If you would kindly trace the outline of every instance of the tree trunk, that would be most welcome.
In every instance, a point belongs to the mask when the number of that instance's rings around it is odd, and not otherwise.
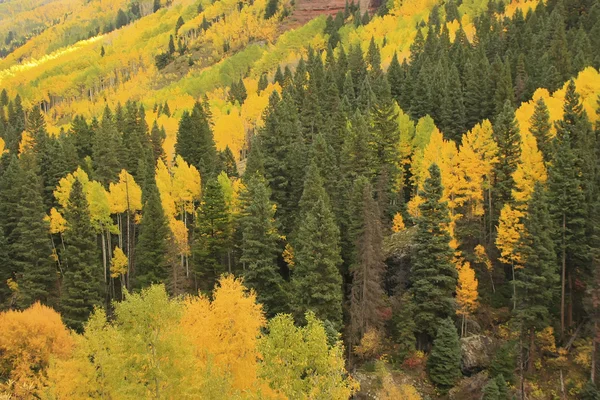
[[[562,231],[562,260],[561,283],[561,329],[560,335],[561,341],[564,339],[565,323],[565,289],[566,267],[566,249],[565,240],[566,220],[566,216],[563,212]]]
[[[527,370],[529,373],[533,372],[535,355],[535,332],[534,328],[531,328],[530,331],[529,355],[528,361],[528,365]]]
[[[519,349],[520,347],[519,355],[519,363],[520,385],[520,395],[521,393],[520,399],[523,400],[525,399],[524,380],[523,356],[523,331],[522,326],[520,331],[519,338]]]
[[[594,335],[593,340],[593,344],[591,358],[591,374],[590,378],[593,384],[594,383],[595,384],[596,362],[596,355],[597,341],[596,337],[597,337],[598,324],[596,320],[594,323],[594,328],[593,333]]]
[[[512,278],[513,294],[513,310],[517,309],[516,308],[516,303],[517,299],[516,294],[516,288],[515,271],[514,262],[511,263],[512,274]]]

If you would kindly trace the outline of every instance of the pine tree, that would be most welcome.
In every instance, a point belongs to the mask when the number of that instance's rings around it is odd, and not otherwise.
[[[551,141],[550,134],[551,125],[549,111],[542,97],[540,97],[536,102],[534,112],[530,120],[531,127],[529,131],[533,134],[537,141],[538,149],[542,152],[545,162],[548,162],[551,155],[550,142]]]
[[[160,0],[154,0],[153,5],[153,11],[154,13],[158,11],[161,7]]]
[[[437,328],[442,320],[455,314],[455,303],[453,295],[457,282],[457,273],[452,261],[453,252],[450,246],[450,237],[446,226],[450,220],[446,201],[441,203],[442,191],[440,169],[435,163],[429,169],[429,176],[425,181],[423,189],[419,194],[425,200],[419,207],[420,215],[416,221],[417,226],[415,258],[411,269],[412,291],[415,303],[415,320],[418,330],[421,334],[420,345],[425,345],[428,338],[434,337]]]
[[[352,284],[350,292],[350,319],[351,343],[358,344],[366,332],[372,329],[379,330],[383,327],[382,310],[384,305],[385,295],[383,284],[386,268],[382,251],[383,238],[378,205],[373,198],[371,184],[364,178],[355,181],[354,206],[352,211],[358,221],[353,228],[353,237],[355,248],[355,252],[350,270],[352,277]]]
[[[559,277],[556,270],[556,255],[551,234],[553,226],[548,209],[545,189],[538,182],[528,205],[528,210],[524,222],[524,232],[522,232],[517,251],[521,256],[523,267],[516,270],[515,274],[516,278],[517,306],[515,313],[521,324],[521,334],[529,333],[530,340],[529,359],[529,368],[531,372],[535,361],[533,348],[535,333],[545,328],[550,322],[550,307],[559,282]]]
[[[100,181],[106,188],[110,182],[114,182],[118,177],[121,166],[119,159],[122,152],[122,139],[118,132],[110,109],[107,107],[104,112],[101,124],[95,135],[92,150],[92,158],[94,169],[94,179]]]
[[[499,114],[494,124],[494,138],[498,145],[498,155],[499,161],[496,165],[495,171],[494,202],[494,215],[498,215],[504,204],[512,202],[512,191],[515,185],[513,176],[520,158],[521,151],[520,140],[521,142],[520,131],[515,116],[514,109],[510,101],[507,100],[504,105],[503,111]]]
[[[482,400],[500,400],[500,394],[499,389],[497,383],[495,379],[490,379],[484,388],[483,393]]]
[[[437,333],[434,341],[431,353],[427,361],[427,367],[430,379],[441,391],[446,392],[454,385],[461,376],[460,361],[461,363],[461,346],[456,328],[450,318],[445,318],[440,321],[438,326]]]
[[[228,144],[223,151],[219,152],[219,157],[223,170],[227,175],[229,177],[239,177],[236,160]]]
[[[45,220],[44,206],[41,195],[41,182],[35,172],[27,167],[21,174],[22,185],[19,191],[19,201],[15,210],[18,221],[9,238],[9,258],[13,273],[17,273],[21,276],[18,282],[20,295],[17,303],[22,308],[27,308],[35,302],[39,301],[49,305],[56,305],[56,291],[57,275],[55,266],[51,258],[52,252],[48,224]]]
[[[554,234],[555,246],[561,270],[561,335],[564,334],[565,326],[566,286],[567,277],[572,277],[576,270],[585,266],[588,253],[585,232],[587,212],[585,202],[585,196],[581,179],[581,173],[578,167],[579,161],[573,147],[574,136],[576,135],[577,113],[573,111],[574,105],[566,98],[564,109],[565,111],[563,120],[556,124],[557,133],[554,139],[552,160],[548,172],[548,180],[551,217],[556,227]],[[572,307],[572,302],[568,305]]]
[[[270,194],[264,178],[258,174],[254,174],[247,182],[246,191],[243,196],[244,200],[243,208],[239,224],[242,233],[240,262],[244,264],[244,271],[245,284],[256,290],[258,302],[264,305],[266,314],[272,317],[279,313],[287,311],[287,296],[285,288],[285,283],[280,273],[277,263],[277,254],[279,253],[278,238],[274,216],[275,210],[269,198]]]
[[[197,101],[191,113],[184,111],[178,127],[177,141],[175,145],[176,153],[182,156],[185,161],[196,167],[199,171],[202,177],[207,177],[216,172],[217,162],[217,153],[212,130],[211,125],[210,117],[205,106]]]
[[[342,321],[342,279],[339,269],[341,263],[340,248],[340,234],[332,213],[329,199],[323,187],[323,183],[319,173],[310,173],[317,168],[314,163],[309,168],[300,205],[300,217],[298,221],[298,226],[294,234],[293,246],[295,254],[295,262],[291,282],[294,294],[293,303],[296,312],[300,319],[308,311],[313,311],[320,320],[329,320],[339,331]]]
[[[221,186],[216,178],[211,178],[205,185],[200,206],[198,209],[192,249],[194,269],[196,274],[202,283],[201,287],[205,290],[210,290],[220,275],[226,271],[226,265],[224,261],[230,244],[231,232],[230,219]]]
[[[153,153],[154,159],[154,164],[161,158],[165,156],[164,148],[163,147],[163,143],[166,138],[166,134],[164,130],[159,128],[157,123],[158,122],[154,121],[151,131],[150,137],[151,139]]]
[[[581,400],[600,400],[600,391],[599,391],[594,383],[590,381],[588,381],[581,390],[578,397]]]
[[[129,23],[129,19],[125,13],[122,9],[119,9],[117,15],[115,25],[116,29],[119,29]]]
[[[67,229],[64,236],[65,244],[65,261],[67,267],[64,273],[61,304],[62,314],[66,325],[78,332],[82,332],[84,323],[95,307],[102,304],[102,292],[101,288],[102,272],[102,267],[97,253],[96,238],[90,222],[90,218],[87,200],[83,191],[83,187],[79,180],[74,181],[64,217],[67,222]]]
[[[264,19],[269,19],[276,14],[278,7],[279,0],[269,0],[266,6],[265,11]]]
[[[393,56],[387,71],[387,78],[390,86],[391,94],[394,99],[399,104],[401,104],[401,96],[403,84],[404,78],[405,80],[404,72],[398,60],[396,51]]]
[[[169,273],[168,247],[171,239],[171,232],[165,215],[163,210],[159,193],[155,185],[148,185],[146,191],[146,199],[142,211],[142,219],[139,229],[139,235],[135,250],[135,268],[136,274],[134,282],[134,287],[141,289],[149,286],[154,283],[163,283],[167,280]]]

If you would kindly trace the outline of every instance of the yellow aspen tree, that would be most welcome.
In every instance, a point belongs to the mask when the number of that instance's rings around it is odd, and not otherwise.
[[[463,136],[458,156],[459,172],[461,176],[459,180],[460,184],[458,191],[458,196],[462,198],[461,203],[466,205],[465,209],[466,213],[465,217],[470,218],[479,217],[484,214],[484,192],[491,190],[491,179],[494,167],[498,160],[498,148],[496,143],[493,138],[493,129],[489,120],[485,120],[480,124],[478,124],[470,131]]]
[[[515,182],[515,187],[512,191],[512,196],[515,201],[515,206],[522,210],[526,210],[527,203],[531,197],[536,183],[539,182],[544,183],[547,178],[547,173],[542,154],[538,149],[535,137],[527,131],[522,137],[521,148],[521,157],[516,170],[513,174],[513,178]]]
[[[68,202],[71,190],[73,184],[76,179],[81,183],[85,191],[86,186],[89,182],[89,178],[86,172],[79,167],[76,171],[60,179],[58,184],[56,188],[53,192],[53,194],[58,203],[63,209],[67,207]]]
[[[6,152],[8,152],[5,147],[5,142],[1,137],[0,139],[0,156],[1,156]]]
[[[267,323],[261,305],[257,303],[255,293],[246,289],[240,279],[236,279],[231,275],[221,277],[213,292],[212,301],[206,296],[192,297],[187,299],[184,304],[184,310],[181,322],[181,326],[194,345],[196,355],[203,367],[207,366],[210,360],[219,369],[227,375],[231,376],[233,388],[242,391],[252,391],[260,386],[257,361],[260,357],[257,346],[261,330]]]
[[[474,313],[478,306],[478,281],[475,275],[475,271],[471,267],[469,262],[463,262],[457,267],[458,275],[458,280],[456,292],[456,299],[458,307],[457,314],[462,317],[461,332],[461,336],[465,336],[467,333],[467,323],[468,317]]]
[[[131,219],[133,216],[135,221],[135,214],[142,210],[142,193],[141,188],[135,181],[133,177],[123,168],[119,175],[119,181],[116,183],[110,183],[109,188],[109,200],[111,213],[117,215],[118,228],[119,232],[119,248],[127,250],[126,254],[130,257],[131,253],[131,249],[135,246],[134,239],[131,234]],[[130,260],[128,260],[128,267],[125,281],[128,288],[130,287],[130,277],[131,267]],[[126,227],[123,226],[123,213],[126,217]],[[126,241],[124,246],[123,238],[125,232],[126,234]]]
[[[495,287],[493,277],[493,266],[489,257],[486,250],[483,245],[479,244],[474,249],[475,261],[476,263],[484,265],[490,277],[491,282],[492,286],[492,290],[495,294]]]
[[[201,192],[201,178],[199,172],[194,166],[187,163],[181,156],[177,156],[172,171],[172,197],[178,214],[183,222],[186,234],[185,242],[189,241],[187,237],[188,215],[193,214],[195,209],[194,203],[200,200]],[[181,265],[185,267],[187,277],[189,277],[189,264],[188,260],[189,250],[189,243],[188,245],[179,248],[185,248],[186,252],[181,254]],[[178,242],[183,239],[183,230],[175,224],[170,225],[177,227],[177,232],[173,232],[176,237],[179,237]]]
[[[524,214],[519,210],[510,206],[509,204],[505,204],[501,211],[499,221],[496,242],[496,247],[500,250],[501,256],[498,260],[511,265],[513,280],[513,308],[516,308],[515,268],[519,268],[522,259],[517,251],[517,246],[524,228],[522,221]]]
[[[176,212],[175,202],[172,195],[172,178],[168,169],[166,165],[161,158],[157,163],[156,171],[155,175],[156,183],[160,196],[163,210],[165,214],[169,219],[175,217],[177,210]]]
[[[392,231],[396,233],[404,230],[406,227],[402,217],[401,213],[396,213],[394,216],[393,220]]]
[[[120,247],[117,246],[114,250],[110,265],[110,274],[111,278],[119,278],[121,282],[121,286],[124,287],[125,283],[124,278],[128,271],[128,266],[129,262],[128,258]]]
[[[62,266],[54,240],[54,235],[59,235],[63,249],[64,251],[64,246],[63,233],[66,229],[66,221],[57,209],[53,207],[48,215],[44,218],[49,224],[49,230],[52,246],[52,258],[55,260],[60,271],[63,272]]]

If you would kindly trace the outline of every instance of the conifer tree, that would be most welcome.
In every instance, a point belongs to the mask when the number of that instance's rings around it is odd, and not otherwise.
[[[499,161],[495,167],[494,206],[493,215],[497,216],[504,205],[512,201],[512,191],[515,185],[513,176],[520,158],[521,151],[520,140],[521,142],[520,131],[515,116],[514,109],[510,101],[507,100],[502,111],[498,116],[494,124],[494,137],[498,146],[498,157]]]
[[[68,266],[64,272],[61,301],[62,315],[66,325],[78,332],[82,332],[84,323],[95,307],[102,304],[102,292],[101,288],[102,274],[102,268],[96,245],[96,237],[91,225],[88,204],[80,180],[75,180],[72,187],[64,217],[67,223],[67,229],[64,236],[65,242],[65,262]]]
[[[554,236],[555,246],[561,270],[561,335],[565,333],[566,285],[567,278],[586,263],[585,259],[588,253],[585,235],[586,216],[585,197],[581,180],[581,172],[577,167],[579,163],[578,158],[573,148],[574,122],[571,114],[572,106],[569,101],[566,101],[563,121],[556,124],[557,132],[552,146],[553,152],[552,161],[548,171],[548,179],[551,217],[556,227]]]
[[[294,267],[291,282],[294,294],[293,303],[296,313],[300,318],[308,311],[312,311],[322,320],[327,320],[340,330],[342,320],[342,279],[339,269],[342,260],[340,254],[340,234],[332,213],[329,198],[324,189],[322,179],[314,161],[309,168],[300,205],[300,216],[293,240],[293,247],[295,252]]]
[[[265,311],[268,316],[274,316],[279,313],[287,311],[287,295],[285,289],[285,283],[280,273],[277,263],[277,255],[279,251],[277,230],[274,216],[275,210],[269,198],[269,191],[264,178],[259,174],[254,174],[247,182],[246,191],[243,196],[244,200],[243,208],[239,224],[242,232],[241,249],[242,253],[240,259],[244,266],[244,271],[245,284],[257,291],[257,301],[265,306]]]
[[[415,259],[411,268],[412,292],[415,303],[415,321],[420,335],[420,345],[424,346],[429,338],[434,337],[437,328],[442,320],[455,314],[456,307],[453,295],[457,282],[457,272],[452,262],[453,253],[450,244],[450,237],[446,226],[449,221],[447,203],[441,201],[442,193],[440,170],[436,164],[432,164],[429,170],[429,175],[420,194],[424,201],[419,207],[420,215],[416,221],[417,229]]]
[[[95,135],[92,150],[92,158],[94,169],[94,178],[102,183],[106,188],[110,182],[115,182],[121,169],[119,157],[122,153],[122,137],[118,132],[110,110],[107,106],[105,109],[101,124]]]
[[[497,383],[495,379],[490,379],[484,388],[483,393],[482,400],[500,400],[500,394],[499,389]]]
[[[139,235],[135,250],[135,270],[136,274],[134,282],[134,287],[141,289],[149,286],[154,283],[161,283],[165,282],[169,275],[169,269],[168,248],[171,238],[171,234],[167,220],[163,210],[159,193],[155,185],[148,185],[146,191],[146,199],[142,211],[142,219],[139,229]]]
[[[531,372],[535,360],[533,350],[535,334],[545,328],[550,322],[550,312],[549,307],[552,303],[553,296],[558,286],[559,278],[556,269],[556,255],[551,234],[553,226],[548,209],[545,189],[538,182],[528,205],[528,210],[524,222],[524,231],[517,246],[523,265],[515,271],[516,279],[517,301],[516,316],[521,324],[522,335],[529,334],[529,368]]]
[[[161,7],[160,0],[154,0],[153,5],[153,11],[154,13],[158,11]]]
[[[394,99],[398,104],[402,104],[401,101],[401,97],[403,82],[405,78],[403,69],[398,60],[396,51],[393,56],[387,71],[387,78],[390,86],[391,94]]]
[[[199,171],[202,177],[206,177],[216,172],[217,153],[212,130],[210,117],[205,106],[197,101],[191,113],[184,111],[179,126],[175,148],[177,153],[182,156],[185,161],[196,167]]]
[[[220,275],[226,271],[225,257],[230,244],[231,234],[230,220],[221,186],[216,178],[211,178],[205,185],[200,206],[198,209],[192,249],[194,269],[200,279],[202,289],[210,290]]]
[[[447,392],[457,381],[461,376],[460,364],[461,362],[461,346],[456,328],[450,318],[440,320],[431,353],[427,361],[427,368],[430,379],[442,392]]]
[[[550,130],[551,128],[549,111],[542,97],[540,97],[536,102],[534,112],[530,120],[531,127],[530,132],[536,137],[538,148],[542,153],[545,162],[548,162],[551,155],[550,142]]]
[[[157,160],[165,156],[163,145],[163,143],[166,138],[166,134],[164,130],[159,128],[156,121],[154,121],[151,132],[150,137],[151,135],[151,139],[154,161],[154,165],[156,164]]]
[[[55,266],[51,258],[52,250],[49,235],[49,227],[45,219],[44,206],[41,195],[41,181],[34,171],[28,167],[21,175],[22,183],[19,192],[19,200],[15,212],[18,221],[10,236],[9,258],[13,273],[17,273],[21,276],[18,282],[20,295],[17,303],[22,308],[26,308],[38,301],[51,305],[56,305],[56,291],[57,275]]]
[[[359,178],[355,184],[354,202],[353,213],[357,222],[352,228],[355,252],[350,270],[352,277],[352,284],[350,292],[350,319],[351,343],[358,344],[366,332],[372,329],[380,330],[383,325],[381,310],[384,306],[385,294],[383,283],[386,267],[382,252],[383,238],[378,205],[373,198],[371,184],[364,178]]]
[[[173,35],[170,35],[169,38],[168,49],[168,53],[171,57],[175,52],[176,51],[175,47]]]

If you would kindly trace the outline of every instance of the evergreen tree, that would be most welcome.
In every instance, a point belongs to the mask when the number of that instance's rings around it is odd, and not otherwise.
[[[404,72],[398,60],[396,51],[393,56],[387,71],[387,77],[389,84],[392,96],[397,103],[401,105],[401,96],[404,78]]]
[[[21,176],[22,182],[19,192],[19,200],[16,210],[16,217],[18,221],[10,236],[9,258],[12,271],[20,275],[19,284],[19,297],[17,303],[22,308],[26,308],[38,301],[50,305],[56,305],[56,285],[58,276],[53,262],[51,258],[52,252],[48,224],[45,220],[44,206],[41,195],[41,181],[34,171],[28,168],[23,171]]]
[[[499,388],[506,386],[506,382],[514,385],[514,373],[516,365],[514,343],[512,342],[505,343],[497,349],[489,368],[490,376],[496,378]],[[504,381],[504,385],[500,384]]]
[[[522,334],[529,333],[530,337],[530,347],[534,344],[535,333],[544,329],[550,322],[550,308],[559,280],[556,268],[556,255],[551,234],[553,226],[548,209],[545,191],[542,186],[538,183],[529,202],[527,215],[523,223],[524,227],[519,244],[517,246],[517,253],[521,256],[523,267],[516,270],[515,274],[516,278],[517,306],[515,313],[521,324]],[[535,361],[533,348],[529,348],[529,370],[532,370]]]
[[[269,82],[266,74],[262,74],[259,80],[258,85],[258,92],[259,94],[268,87]]]
[[[329,199],[323,187],[323,183],[316,165],[313,163],[309,168],[300,205],[300,218],[294,236],[293,246],[295,256],[293,273],[291,281],[294,295],[293,302],[296,313],[301,318],[308,311],[312,311],[322,320],[326,320],[333,324],[338,331],[341,327],[342,319],[342,279],[339,269],[341,263],[339,230],[335,223]]]
[[[273,83],[277,83],[281,86],[285,85],[284,84],[284,76],[280,66],[279,65],[274,76]]]
[[[174,41],[173,35],[170,35],[169,37],[168,50],[168,54],[172,56],[175,52],[176,51]]]
[[[122,138],[117,131],[110,108],[106,107],[101,124],[95,135],[92,150],[92,158],[94,169],[94,178],[102,183],[106,188],[110,182],[116,181],[121,168],[119,158],[122,151]]]
[[[243,209],[239,223],[242,234],[240,262],[244,264],[244,271],[245,285],[256,290],[258,302],[264,305],[266,314],[271,317],[287,311],[287,296],[285,288],[285,283],[280,273],[277,263],[277,256],[279,252],[278,243],[279,238],[277,233],[274,215],[275,211],[273,205],[269,199],[270,195],[269,190],[263,177],[258,173],[249,178],[244,195]]]
[[[551,141],[550,134],[550,130],[551,128],[549,111],[542,97],[540,97],[536,102],[534,112],[530,120],[531,127],[530,128],[530,132],[536,137],[538,148],[542,153],[545,162],[548,162],[551,155],[550,142]]]
[[[383,325],[382,314],[385,298],[383,283],[386,267],[382,251],[383,239],[378,205],[373,198],[371,184],[364,178],[355,181],[354,206],[352,211],[357,222],[353,228],[353,236],[355,248],[355,252],[350,270],[352,277],[352,284],[350,292],[350,319],[351,343],[358,344],[365,333],[371,329],[380,330]]]
[[[278,7],[279,0],[269,0],[266,6],[265,11],[264,19],[269,19],[276,14]]]
[[[139,235],[135,250],[135,268],[136,274],[134,282],[134,287],[141,289],[149,286],[154,283],[162,283],[166,281],[169,275],[169,269],[168,249],[171,238],[171,234],[167,219],[163,210],[159,193],[155,185],[148,185],[146,191],[146,200],[143,206],[142,213],[142,219],[139,229]]]
[[[119,29],[129,23],[129,19],[125,13],[122,9],[119,9],[117,13],[115,24],[116,29]]]
[[[600,391],[599,391],[594,383],[590,381],[588,381],[581,390],[578,397],[581,400],[600,400]]]
[[[573,137],[576,133],[575,129],[576,121],[572,111],[573,105],[566,99],[563,121],[556,124],[557,133],[554,139],[552,160],[548,172],[548,180],[551,216],[556,228],[554,232],[555,247],[561,269],[561,336],[565,331],[566,282],[568,277],[572,278],[576,270],[586,266],[586,259],[588,252],[585,234],[586,220],[586,213],[585,196],[582,185],[578,158],[573,148]],[[568,305],[572,307],[572,302]]]
[[[503,375],[499,373],[495,378],[496,383],[499,390],[499,400],[511,400],[511,397],[509,397],[509,389],[506,381]]]
[[[427,361],[427,367],[430,379],[441,391],[446,392],[454,385],[461,376],[460,361],[461,363],[461,346],[456,328],[450,318],[445,318],[440,321],[438,326],[437,333],[434,341],[431,353]]]
[[[154,0],[153,5],[153,11],[154,13],[158,11],[161,7],[160,0]]]
[[[185,110],[179,124],[179,128],[177,136],[177,141],[175,145],[176,153],[182,156],[185,161],[196,167],[199,171],[202,177],[207,177],[216,172],[217,154],[210,119],[206,112],[206,108],[197,101],[191,114]]]
[[[520,132],[515,116],[514,109],[510,101],[506,100],[503,110],[498,116],[494,124],[494,138],[498,144],[499,156],[499,161],[495,168],[494,205],[493,215],[497,217],[504,204],[506,204],[512,201],[512,191],[515,185],[513,175],[516,169],[520,159],[521,150],[520,141],[521,141]]]
[[[159,158],[164,158],[165,154],[163,146],[164,141],[166,138],[166,133],[164,129],[160,129],[156,121],[154,121],[151,131],[150,138],[152,146],[154,161],[155,165]]]
[[[203,290],[210,290],[220,275],[226,271],[224,261],[230,244],[231,232],[230,219],[221,186],[216,178],[211,178],[205,185],[200,206],[197,211],[197,216],[194,234],[194,242],[192,247],[193,261],[196,275],[201,279]]]
[[[234,156],[231,150],[227,144],[224,150],[219,153],[220,163],[222,166],[223,170],[227,175],[229,177],[237,177],[239,176],[237,168],[237,164]]]
[[[500,400],[500,394],[499,389],[497,383],[495,379],[490,379],[484,388],[483,393],[482,400]]]
[[[424,201],[419,207],[420,215],[416,221],[417,226],[415,258],[411,269],[412,291],[415,303],[415,320],[418,330],[421,335],[420,344],[425,346],[427,337],[434,337],[437,328],[442,320],[455,314],[455,302],[453,296],[457,281],[457,272],[452,262],[453,252],[449,244],[451,239],[446,227],[449,220],[447,203],[441,201],[442,193],[440,170],[436,164],[432,164],[429,170],[429,176],[419,194]]]
[[[62,314],[66,325],[78,332],[82,332],[84,324],[95,307],[102,304],[102,292],[101,288],[102,268],[98,255],[96,244],[96,236],[91,225],[88,205],[81,182],[75,180],[72,187],[64,217],[67,223],[67,229],[64,235],[65,245],[65,259],[66,268],[63,279],[61,304]]]

